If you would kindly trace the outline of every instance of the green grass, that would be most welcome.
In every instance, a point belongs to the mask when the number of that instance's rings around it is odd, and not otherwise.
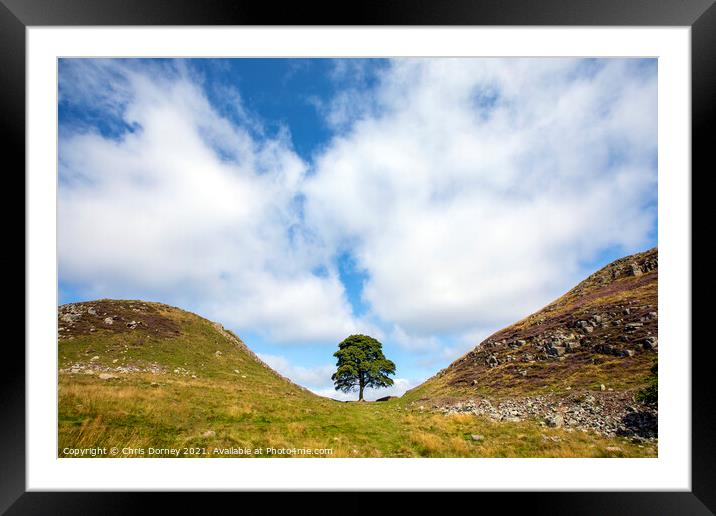
[[[656,443],[638,443],[622,438],[607,439],[591,433],[541,427],[537,421],[496,422],[466,414],[447,416],[421,409],[407,397],[372,403],[343,403],[319,397],[279,377],[238,344],[224,336],[207,320],[175,309],[163,308],[162,314],[180,323],[182,335],[170,338],[153,337],[149,332],[113,332],[105,329],[59,341],[59,436],[58,457],[71,456],[65,449],[118,448],[120,457],[147,457],[149,448],[173,448],[182,456],[222,456],[216,449],[250,449],[250,456],[272,456],[266,448],[298,449],[299,453],[280,456],[302,456],[300,449],[329,450],[328,457],[623,457],[657,456]],[[98,368],[113,369],[119,366],[153,367],[159,365],[164,372],[112,372],[117,378],[100,380]],[[66,372],[71,366],[78,363],[97,368],[93,374]],[[472,440],[473,433],[483,435],[483,440]],[[191,454],[189,448],[199,448],[199,454]],[[128,450],[144,449],[143,455]],[[154,456],[172,456],[164,452]]]

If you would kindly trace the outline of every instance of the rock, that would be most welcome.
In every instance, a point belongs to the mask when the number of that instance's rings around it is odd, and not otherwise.
[[[152,387],[159,387],[159,383],[155,382],[151,382],[150,385]]]
[[[99,360],[100,357],[98,356],[93,356],[90,360],[90,361],[94,361]]]
[[[621,448],[614,446],[607,446],[605,449],[606,451],[611,452],[620,452],[622,451]]]
[[[554,415],[545,417],[545,422],[549,427],[553,427],[560,428],[564,424],[564,420],[562,416],[558,414]]]
[[[118,361],[118,359],[115,359],[111,362],[113,363],[117,363]]]
[[[606,389],[605,385],[603,384],[600,385],[600,390],[603,391],[607,390]]]
[[[118,378],[117,376],[109,373],[101,373],[97,376],[102,380],[108,380],[116,378]]]
[[[223,353],[219,350],[218,349],[215,353],[215,356],[218,357],[222,356]]]
[[[476,434],[472,434],[471,437],[473,441],[480,441],[484,440],[484,436],[482,435]]]
[[[548,355],[555,356],[560,356],[564,355],[565,351],[565,347],[557,346],[552,345],[554,344],[550,344],[546,347],[545,351],[546,351]]]
[[[472,380],[471,384],[472,386],[476,386],[478,384],[477,380]]]
[[[655,337],[648,337],[642,340],[642,346],[644,350],[652,350],[656,348],[657,346],[657,338]]]
[[[635,263],[631,263],[633,264],[630,264],[630,268],[629,271],[632,276],[641,276],[643,273],[642,269]]]
[[[202,434],[202,436],[208,438],[215,437],[216,435],[216,433],[212,430],[208,430]]]
[[[110,317],[106,317],[103,322],[107,325],[112,325],[113,323],[113,319]]]

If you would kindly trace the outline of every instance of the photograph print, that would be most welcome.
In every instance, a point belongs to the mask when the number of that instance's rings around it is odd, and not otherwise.
[[[57,320],[58,458],[274,458],[657,457],[658,446],[657,60],[632,58],[272,58],[110,59],[66,58],[58,59]]]

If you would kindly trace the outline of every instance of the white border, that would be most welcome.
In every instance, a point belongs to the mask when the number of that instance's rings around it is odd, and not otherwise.
[[[690,28],[411,28],[98,28],[61,28],[29,27],[27,33],[27,251],[29,269],[27,274],[27,490],[144,490],[323,489],[598,490],[690,490],[691,429],[690,424],[690,312]],[[55,214],[56,202],[56,57],[89,56],[613,56],[657,56],[659,60],[659,119],[660,371],[659,457],[655,459],[339,459],[247,460],[213,459],[178,460],[164,459],[56,459],[56,320],[57,294]],[[336,471],[349,465],[351,475],[335,475]],[[374,475],[379,460],[381,475]]]

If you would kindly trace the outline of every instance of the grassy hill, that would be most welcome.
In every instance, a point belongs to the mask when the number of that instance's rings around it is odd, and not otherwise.
[[[58,457],[82,456],[157,457],[284,457],[289,456],[356,457],[596,457],[655,456],[656,442],[548,426],[538,419],[500,420],[460,411],[442,412],[419,400],[447,388],[462,392],[461,384],[448,382],[444,388],[431,381],[402,398],[370,403],[343,403],[320,397],[287,380],[264,364],[239,338],[217,324],[189,312],[161,304],[138,301],[101,300],[60,306],[58,313],[58,401]],[[103,447],[102,453],[88,451]]]
[[[658,335],[658,249],[654,249],[620,259],[596,272],[564,295],[539,311],[497,332],[424,383],[404,395],[404,401],[431,405],[444,411],[467,410],[504,419],[530,417],[557,418],[559,425],[600,429],[610,433],[633,433],[644,436],[655,436],[656,408],[637,404],[638,393],[656,380],[652,371],[657,361]]]

